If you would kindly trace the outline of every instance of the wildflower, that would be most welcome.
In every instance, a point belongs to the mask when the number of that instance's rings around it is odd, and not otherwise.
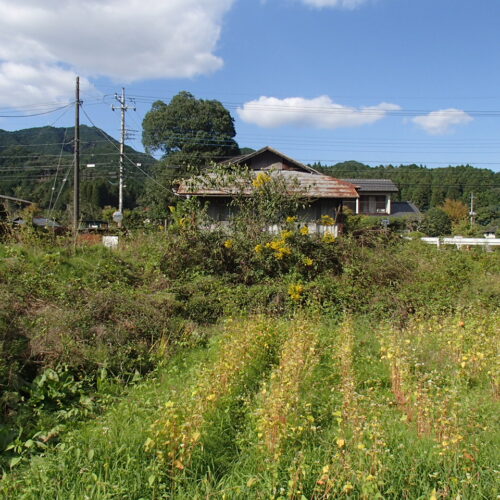
[[[328,226],[331,226],[335,224],[335,219],[329,215],[323,215],[321,218],[321,224]]]
[[[287,231],[282,231],[281,235],[283,240],[285,240],[293,236],[293,231],[289,230],[285,230]]]
[[[288,292],[290,296],[293,300],[298,301],[301,299],[304,290],[304,286],[300,284],[296,284],[294,285],[290,285]]]
[[[343,490],[343,492],[347,493],[351,492],[354,488],[352,484],[349,482],[348,482],[344,485]]]
[[[257,188],[263,188],[267,183],[271,181],[271,177],[267,174],[262,172],[257,175],[257,176],[253,181],[253,186]]]
[[[326,232],[323,237],[323,240],[327,243],[333,243],[335,240],[335,236],[330,232]]]
[[[295,216],[289,216],[286,218],[286,222],[289,223],[295,223],[297,221],[297,217]]]
[[[264,248],[262,244],[259,244],[255,246],[254,251],[258,254],[262,253],[262,252]]]
[[[300,233],[303,235],[307,235],[309,234],[309,230],[308,226],[304,226],[300,229]]]
[[[336,440],[336,443],[339,448],[343,448],[345,445],[345,440],[341,438],[340,438]]]
[[[234,244],[233,240],[231,239],[229,239],[224,242],[224,247],[228,249],[229,249],[233,248]]]
[[[314,262],[313,259],[312,259],[308,257],[304,257],[303,262],[304,265],[308,267],[310,267],[312,266]]]

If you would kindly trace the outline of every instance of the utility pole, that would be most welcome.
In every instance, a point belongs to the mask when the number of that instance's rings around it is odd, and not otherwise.
[[[475,221],[475,217],[476,213],[474,211],[474,195],[475,194],[471,193],[470,204],[470,213],[469,211],[470,219],[470,223],[471,227],[473,226]]]
[[[122,224],[123,214],[123,203],[124,171],[124,150],[126,129],[125,122],[125,114],[128,109],[133,109],[135,112],[135,107],[131,108],[126,104],[125,88],[122,88],[122,92],[121,96],[115,93],[115,99],[119,102],[120,106],[112,106],[112,110],[119,109],[121,110],[121,134],[120,147],[119,170],[119,199],[118,214],[116,214],[116,218],[119,228]]]
[[[80,123],[79,114],[81,102],[80,99],[80,85],[79,78],[77,75],[76,80],[75,111],[75,121],[74,144],[74,191],[73,214],[73,228],[75,236],[77,235],[79,226],[80,212]]]

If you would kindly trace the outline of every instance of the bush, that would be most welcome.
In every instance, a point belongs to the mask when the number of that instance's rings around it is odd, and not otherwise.
[[[431,208],[425,215],[420,225],[419,230],[432,237],[435,237],[447,235],[451,233],[451,220],[449,216],[442,210],[438,208]]]

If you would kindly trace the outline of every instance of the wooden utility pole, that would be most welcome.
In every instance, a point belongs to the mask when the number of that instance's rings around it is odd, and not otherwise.
[[[79,116],[80,108],[80,85],[79,78],[77,75],[76,79],[75,112],[75,122],[74,145],[74,191],[73,214],[73,229],[75,236],[77,235],[79,226],[80,214],[80,120]]]

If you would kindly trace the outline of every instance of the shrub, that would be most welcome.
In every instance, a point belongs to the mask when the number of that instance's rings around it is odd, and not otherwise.
[[[442,209],[438,208],[431,208],[425,215],[420,225],[419,230],[425,233],[429,236],[434,237],[450,234],[451,230],[451,219]]]

